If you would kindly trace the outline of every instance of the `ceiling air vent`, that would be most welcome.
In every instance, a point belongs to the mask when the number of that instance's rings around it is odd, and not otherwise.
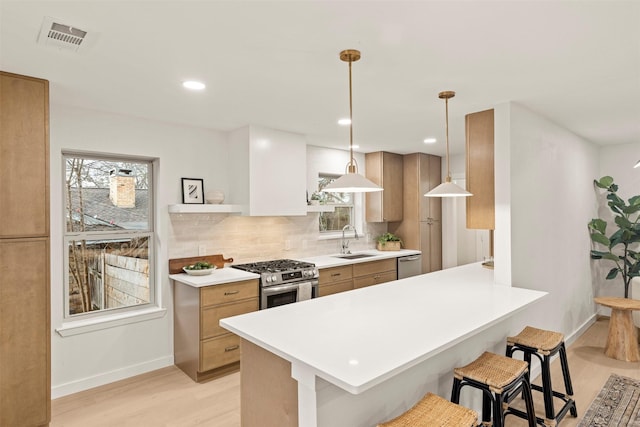
[[[87,32],[76,27],[60,23],[49,17],[45,17],[38,37],[38,43],[44,45],[68,50],[77,51],[86,44]]]

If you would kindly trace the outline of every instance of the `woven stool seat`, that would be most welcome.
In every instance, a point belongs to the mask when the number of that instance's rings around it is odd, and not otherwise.
[[[477,425],[477,416],[475,411],[453,403],[443,398],[432,393],[427,393],[424,397],[409,410],[397,417],[384,423],[378,424],[378,427],[470,427]]]
[[[454,377],[461,379],[465,377],[488,385],[492,392],[502,393],[504,387],[510,384],[527,371],[528,367],[526,362],[506,357],[485,351],[482,355],[466,366],[454,369]]]
[[[536,419],[529,381],[529,371],[527,362],[489,352],[485,352],[466,366],[455,368],[451,399],[455,403],[459,403],[461,390],[465,387],[469,386],[483,391],[482,424],[497,427],[503,427],[505,416],[511,414],[523,415],[528,421],[528,427],[536,427]],[[509,406],[507,398],[517,391],[523,393],[527,410],[526,413]]]
[[[507,344],[515,345],[515,344],[532,348],[537,350],[537,352],[544,355],[549,353],[554,350],[564,341],[564,337],[562,333],[534,328],[534,327],[527,326],[518,335],[511,337],[507,337]]]
[[[535,384],[531,384],[531,390],[542,392],[545,406],[545,419],[537,419],[545,425],[552,427],[558,424],[568,412],[577,418],[577,411],[575,402],[572,398],[573,392],[563,334],[558,332],[544,330],[532,327],[527,325],[517,336],[507,337],[506,356],[512,357],[515,352],[519,351],[523,353],[524,361],[528,364],[530,373],[531,369],[532,355],[540,361],[542,382],[542,386]],[[553,390],[551,380],[551,358],[558,353],[565,386],[565,393]],[[554,398],[562,399],[563,404],[559,411],[555,410]],[[507,396],[507,401],[511,401],[514,396]]]

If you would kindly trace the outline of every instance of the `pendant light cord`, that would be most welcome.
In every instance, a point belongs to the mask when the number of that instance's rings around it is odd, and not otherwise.
[[[445,125],[446,147],[446,158],[447,174],[445,183],[446,182],[450,182],[451,180],[450,171],[449,148],[449,131],[448,118],[449,120],[448,111],[448,99],[450,98],[445,98],[445,107],[446,111],[445,116],[446,123]]]
[[[348,63],[349,77],[349,108],[350,128],[349,126],[350,132],[350,161],[348,167],[348,173],[357,173],[357,171],[354,163],[353,148],[353,128],[352,105],[352,60],[350,56]]]

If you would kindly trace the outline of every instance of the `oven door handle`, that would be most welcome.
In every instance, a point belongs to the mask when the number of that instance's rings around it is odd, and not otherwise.
[[[265,296],[272,295],[285,292],[293,291],[298,289],[299,283],[295,283],[293,284],[288,284],[280,286],[276,286],[266,287],[263,288],[262,291]]]

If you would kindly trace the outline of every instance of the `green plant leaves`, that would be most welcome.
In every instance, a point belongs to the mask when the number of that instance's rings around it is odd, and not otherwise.
[[[604,176],[598,180],[594,180],[594,184],[598,187],[604,189],[608,192],[606,197],[608,205],[614,215],[614,222],[617,228],[608,238],[606,234],[607,222],[599,218],[593,219],[588,223],[591,240],[608,248],[608,251],[591,250],[591,259],[605,259],[615,262],[616,266],[608,272],[606,279],[611,280],[621,274],[625,288],[625,297],[628,297],[628,288],[632,277],[640,276],[640,253],[634,250],[640,241],[640,227],[638,223],[640,211],[640,195],[629,198],[628,204],[617,195],[618,187],[611,176]],[[616,247],[616,253],[612,252]]]

